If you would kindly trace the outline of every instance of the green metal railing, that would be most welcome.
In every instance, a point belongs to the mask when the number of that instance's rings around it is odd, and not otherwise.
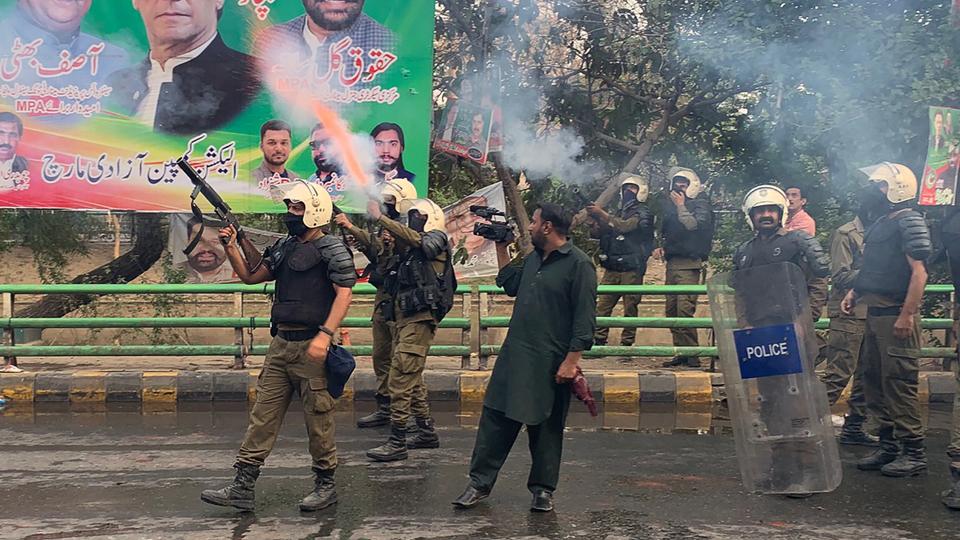
[[[114,284],[94,285],[72,284],[28,284],[23,285],[0,285],[3,309],[0,324],[5,336],[0,348],[0,355],[15,363],[17,356],[233,356],[237,365],[242,366],[246,356],[266,354],[267,345],[254,346],[245,342],[244,330],[270,327],[269,318],[243,316],[245,295],[273,294],[273,285]],[[14,314],[16,296],[41,294],[122,295],[162,295],[205,294],[232,295],[235,316],[225,317],[88,317],[66,318],[16,318]],[[234,344],[220,345],[16,345],[14,329],[102,329],[106,328],[181,328],[234,329]],[[464,367],[485,366],[487,358],[499,352],[499,345],[485,343],[486,330],[509,327],[510,317],[489,315],[491,296],[503,295],[503,290],[493,285],[459,286],[457,293],[463,298],[459,315],[452,311],[439,327],[460,330],[460,345],[434,345],[429,354],[441,356],[460,356]],[[631,357],[718,356],[716,347],[678,347],[655,345],[644,345],[632,347],[598,346],[584,354],[588,357],[619,356]],[[626,317],[599,317],[597,326],[615,328],[713,328],[710,318]],[[640,294],[644,295],[707,294],[705,285],[663,285],[613,286],[601,285],[598,294]],[[932,330],[950,330],[953,324],[952,319],[923,319],[922,328]],[[923,348],[924,357],[951,358],[955,355],[952,347]],[[371,328],[370,317],[347,317],[342,326],[346,328]],[[953,292],[952,285],[927,286],[927,294],[948,294]],[[374,295],[377,289],[367,284],[359,284],[353,289],[356,295]],[[371,345],[355,345],[348,348],[356,355],[369,355],[373,350]],[[829,319],[820,319],[816,328],[828,328]]]

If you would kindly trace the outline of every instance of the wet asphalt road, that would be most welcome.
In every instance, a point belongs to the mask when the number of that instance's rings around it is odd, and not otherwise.
[[[554,514],[530,514],[525,481],[529,460],[523,433],[490,499],[471,511],[455,511],[450,504],[466,484],[467,463],[475,434],[475,414],[438,411],[442,449],[413,451],[410,461],[388,464],[368,464],[363,452],[384,440],[386,431],[352,429],[354,418],[366,411],[339,411],[337,438],[341,462],[337,477],[340,504],[312,515],[298,512],[296,504],[312,485],[300,411],[290,411],[284,430],[257,487],[257,512],[242,514],[200,503],[200,490],[223,485],[232,475],[231,463],[247,422],[244,409],[202,408],[147,412],[137,408],[84,411],[66,408],[0,411],[0,538],[58,539],[62,538],[317,539],[534,539],[539,538],[640,539],[954,539],[960,537],[960,512],[950,512],[940,505],[937,493],[947,485],[946,446],[948,413],[932,412],[930,435],[931,473],[924,477],[898,480],[856,471],[853,463],[865,450],[842,450],[845,479],[838,491],[802,500],[746,494],[740,484],[732,438],[719,420],[706,429],[597,430],[595,421],[577,415],[565,441],[565,459]],[[616,422],[633,428],[644,425],[650,414],[623,413]]]

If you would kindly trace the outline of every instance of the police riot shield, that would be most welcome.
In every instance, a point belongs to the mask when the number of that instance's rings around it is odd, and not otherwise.
[[[714,275],[707,283],[709,299],[743,483],[752,492],[770,494],[800,494],[832,491],[841,483],[842,473],[825,388],[813,371],[818,350],[807,294],[806,278],[800,268],[792,263],[778,263]]]

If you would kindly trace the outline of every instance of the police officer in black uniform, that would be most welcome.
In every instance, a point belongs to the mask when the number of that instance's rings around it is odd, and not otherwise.
[[[257,386],[256,401],[251,412],[248,428],[234,466],[237,472],[234,481],[223,489],[202,491],[201,500],[219,506],[231,506],[244,511],[253,511],[255,498],[254,485],[260,473],[260,468],[271,451],[294,393],[298,393],[302,401],[316,486],[298,505],[302,511],[312,511],[327,507],[337,502],[334,479],[337,460],[334,432],[334,399],[328,391],[325,361],[335,333],[348,310],[357,276],[351,255],[340,238],[322,233],[322,228],[331,222],[332,203],[328,193],[314,185],[299,180],[273,188],[273,198],[284,201],[289,211],[283,219],[290,234],[265,251],[261,264],[250,271],[236,243],[236,230],[231,227],[220,231],[220,236],[227,244],[226,253],[236,273],[245,284],[255,284],[276,279],[276,291],[271,313],[271,332],[273,336]]]
[[[743,210],[749,224],[756,233],[754,237],[739,247],[734,256],[734,270],[744,270],[779,263],[793,263],[803,271],[806,278],[807,294],[817,286],[817,278],[822,278],[829,275],[829,259],[815,238],[801,230],[787,231],[785,227],[788,202],[785,194],[778,186],[762,185],[752,189],[745,197]],[[799,300],[788,305],[776,303],[748,302],[743,306],[745,320],[755,326],[765,326],[765,321],[782,320],[799,316],[798,312],[783,312],[787,310],[795,311],[803,304]],[[803,472],[804,457],[810,452],[801,445],[787,443],[773,450],[773,474],[782,474],[786,478],[800,478]],[[778,283],[774,280],[752,279],[748,283],[734,284],[738,288],[742,286],[749,289],[751,298],[780,298],[783,287],[789,287],[788,283]],[[792,405],[790,399],[764,399],[764,407],[760,413],[767,418],[788,418],[783,409]],[[775,395],[786,396],[789,391],[784,382],[775,378],[762,378],[757,381],[760,395]],[[804,497],[810,495],[805,493],[792,493],[790,497]],[[757,290],[764,287],[771,288],[769,295]]]

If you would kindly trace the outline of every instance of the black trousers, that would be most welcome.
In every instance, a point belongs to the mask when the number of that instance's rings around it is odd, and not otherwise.
[[[540,424],[527,426],[529,448],[532,459],[532,464],[528,479],[527,485],[531,492],[537,489],[555,490],[558,484],[565,424],[571,397],[571,392],[568,385],[559,385],[556,392],[551,416]],[[503,412],[484,407],[482,413],[470,467],[471,484],[477,489],[488,491],[493,488],[499,473],[513,446],[523,424],[506,417]]]

